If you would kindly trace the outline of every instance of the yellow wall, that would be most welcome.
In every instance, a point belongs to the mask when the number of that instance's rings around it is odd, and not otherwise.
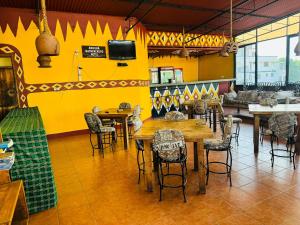
[[[198,59],[196,58],[186,58],[188,59],[177,57],[179,56],[171,56],[173,57],[168,56],[164,56],[164,57],[149,58],[149,67],[159,67],[172,66],[175,68],[182,68],[183,70],[183,78],[184,82],[195,81],[199,80],[198,79]]]
[[[219,54],[211,54],[213,55],[208,55],[200,57],[198,60],[198,79],[201,80],[206,80],[225,79],[229,79],[234,77],[234,58],[232,53],[229,57],[220,57]]]
[[[138,32],[137,38],[132,30],[125,39],[136,41],[137,59],[126,61],[129,67],[117,67],[117,61],[106,58],[102,59],[81,58],[81,45],[95,45],[106,46],[107,53],[107,41],[112,39],[111,32],[107,23],[103,32],[98,23],[96,34],[89,23],[84,38],[78,24],[73,32],[68,24],[66,40],[64,40],[61,28],[58,21],[55,35],[60,42],[61,52],[60,56],[56,57],[52,57],[52,68],[45,69],[39,68],[36,61],[37,55],[35,47],[35,39],[39,34],[38,29],[33,21],[26,31],[20,19],[16,38],[8,27],[4,33],[0,30],[0,42],[9,44],[14,46],[19,50],[22,55],[25,79],[25,83],[46,83],[78,81],[78,77],[76,68],[78,64],[83,68],[82,75],[82,81],[105,80],[125,80],[136,79],[149,80],[147,47]],[[47,134],[51,134],[79,130],[87,128],[84,119],[83,114],[91,110],[93,106],[97,105],[103,109],[110,107],[118,107],[119,103],[123,101],[130,102],[133,106],[140,103],[143,110],[142,115],[142,119],[150,118],[151,112],[149,92],[149,87],[129,87],[125,88],[105,88],[85,90],[78,90],[38,93],[29,93],[28,98],[29,106],[38,106],[42,115]],[[75,49],[80,51],[79,56],[74,58]],[[122,39],[121,28],[116,39]]]

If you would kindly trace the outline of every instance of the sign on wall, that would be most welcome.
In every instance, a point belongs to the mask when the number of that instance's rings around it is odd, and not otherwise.
[[[82,57],[85,58],[106,58],[106,51],[104,46],[82,46]]]

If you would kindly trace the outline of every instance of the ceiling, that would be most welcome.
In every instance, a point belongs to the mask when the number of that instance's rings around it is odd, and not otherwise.
[[[229,15],[230,0],[135,0],[46,0],[47,10],[54,11],[60,11],[91,14],[100,14],[120,16],[124,17],[131,16],[141,20],[148,30],[181,31],[184,25],[187,32],[196,33],[224,33],[228,36],[230,27],[229,21],[230,13]],[[258,26],[275,20],[300,11],[300,0],[233,0],[234,11],[234,35],[238,34]],[[36,9],[38,0],[0,0],[0,7],[10,7]]]

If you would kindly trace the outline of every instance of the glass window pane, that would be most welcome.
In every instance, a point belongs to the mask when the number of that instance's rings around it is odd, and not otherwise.
[[[244,48],[239,48],[238,53],[236,55],[236,84],[239,85],[243,85],[244,83]]]
[[[290,40],[290,51],[289,68],[289,83],[291,83],[295,82],[300,81],[300,56],[296,56],[294,52],[294,50],[299,40],[299,37],[295,36],[297,37],[292,37]]]
[[[246,60],[245,58],[246,63],[245,68],[245,83],[248,85],[254,85],[255,83],[255,48],[255,44],[253,44],[245,47],[245,52]]]
[[[286,37],[282,37],[284,38],[279,38],[261,42],[258,42],[258,83],[268,83],[285,82],[286,78],[286,48],[287,46],[286,41]]]

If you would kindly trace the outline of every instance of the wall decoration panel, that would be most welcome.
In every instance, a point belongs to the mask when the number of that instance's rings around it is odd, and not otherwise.
[[[183,42],[183,37],[182,33],[169,32],[155,31],[149,31],[147,32],[148,38],[148,46],[155,47],[181,47]],[[223,47],[224,43],[228,41],[228,37],[221,35],[204,35],[200,37],[195,39],[196,40],[191,41],[186,44],[188,47],[217,48]],[[193,38],[194,38],[200,35],[201,34],[186,34],[185,40],[186,42]]]
[[[210,94],[217,97],[218,95],[228,91],[229,87],[230,87],[231,83],[230,81],[226,81],[222,82],[213,82],[203,83],[187,84],[167,86],[157,86],[153,85],[150,89],[150,95],[152,102],[152,107],[151,111],[152,113],[152,117],[163,117],[166,112],[173,111],[178,111],[180,107],[180,101],[194,100],[201,99],[201,96],[205,94]]]

